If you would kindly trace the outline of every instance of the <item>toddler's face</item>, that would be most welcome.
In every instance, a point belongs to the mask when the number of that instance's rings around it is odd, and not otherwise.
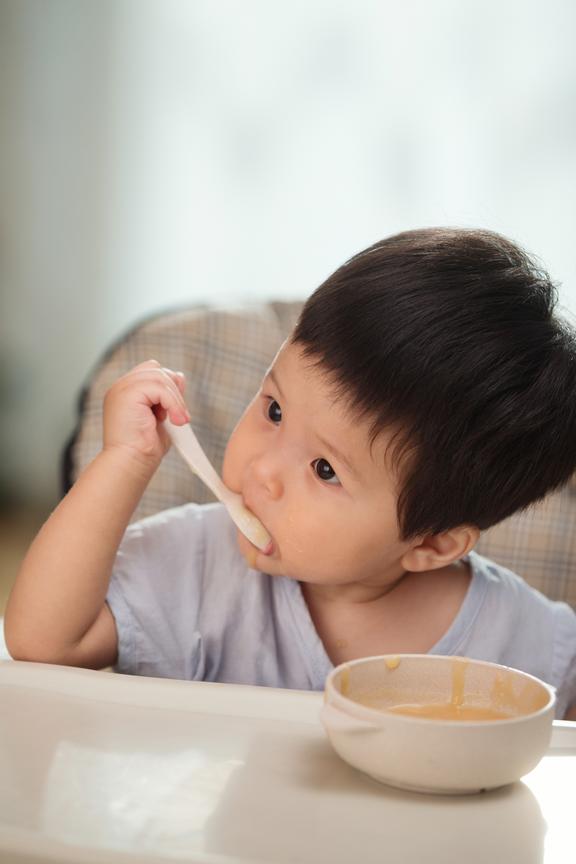
[[[332,391],[321,372],[310,367],[297,346],[286,342],[263,380],[261,388],[242,416],[229,441],[224,460],[223,479],[231,489],[241,494],[247,507],[260,519],[273,539],[273,552],[266,556],[259,552],[254,560],[255,548],[240,532],[237,537],[241,551],[256,568],[274,575],[285,575],[303,582],[338,585],[361,581],[366,584],[383,585],[394,582],[402,572],[400,560],[410,544],[399,540],[396,514],[397,494],[394,478],[385,461],[386,435],[381,436],[369,452],[369,423],[356,422],[335,399]]]

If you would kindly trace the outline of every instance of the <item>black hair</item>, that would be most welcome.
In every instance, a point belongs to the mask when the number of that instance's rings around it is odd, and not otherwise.
[[[511,240],[491,231],[453,228],[434,228],[403,232],[374,244],[345,262],[307,299],[291,340],[325,374],[354,414],[370,420],[371,444],[384,429],[395,430],[392,449],[400,480],[398,519],[403,540],[468,524],[483,530],[536,501],[569,480],[576,468],[576,334],[570,325],[554,314],[558,294],[547,273]]]

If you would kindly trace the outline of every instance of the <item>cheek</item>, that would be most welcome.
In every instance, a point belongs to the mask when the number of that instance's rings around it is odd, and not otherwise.
[[[358,510],[343,503],[328,507],[324,511],[311,509],[306,513],[297,510],[292,519],[287,514],[283,530],[286,551],[299,557],[303,556],[325,576],[341,577],[363,571],[370,572],[379,567],[386,566],[397,551],[398,537],[386,519],[377,520],[372,513]]]
[[[335,521],[330,509],[312,506],[302,507],[300,500],[296,506],[288,506],[282,511],[281,524],[277,526],[277,536],[281,534],[282,557],[287,561],[319,567],[323,570],[329,570],[340,565],[344,559],[348,563],[353,554],[348,550],[354,548],[354,540],[350,537],[344,520]]]
[[[240,423],[235,429],[229,439],[225,451],[222,470],[222,477],[223,481],[232,491],[241,492],[241,480],[242,460],[241,455],[243,451],[242,442],[242,429]]]
[[[254,453],[261,435],[261,420],[259,415],[258,396],[256,396],[247,408],[234,429],[229,439],[225,450],[222,473],[222,478],[227,486],[234,491],[240,492],[243,478],[244,469]]]

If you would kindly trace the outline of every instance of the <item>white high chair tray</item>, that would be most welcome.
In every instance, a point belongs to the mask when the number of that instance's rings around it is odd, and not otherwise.
[[[331,749],[318,718],[323,694],[233,685],[175,681],[7,661],[0,664],[0,861],[9,864],[38,864],[42,862],[166,864],[177,861],[231,864],[238,862],[328,862],[334,864],[397,862],[404,864],[448,864],[452,862],[555,864],[576,861],[573,806],[576,783],[576,726],[557,723],[550,752],[523,782],[479,795],[446,797],[404,792],[381,785],[346,765]]]

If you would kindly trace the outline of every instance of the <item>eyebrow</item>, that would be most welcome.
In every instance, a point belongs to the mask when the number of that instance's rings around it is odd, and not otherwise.
[[[267,375],[273,382],[276,388],[279,392],[283,400],[284,399],[284,395],[277,378],[272,368],[270,368]]]
[[[356,479],[356,480],[360,481],[360,475],[358,471],[351,462],[337,447],[326,440],[316,433],[316,437],[322,446],[328,450],[332,456],[335,456],[337,460],[341,462]],[[282,399],[284,400],[284,395],[273,369],[270,369],[267,376],[272,380]]]

